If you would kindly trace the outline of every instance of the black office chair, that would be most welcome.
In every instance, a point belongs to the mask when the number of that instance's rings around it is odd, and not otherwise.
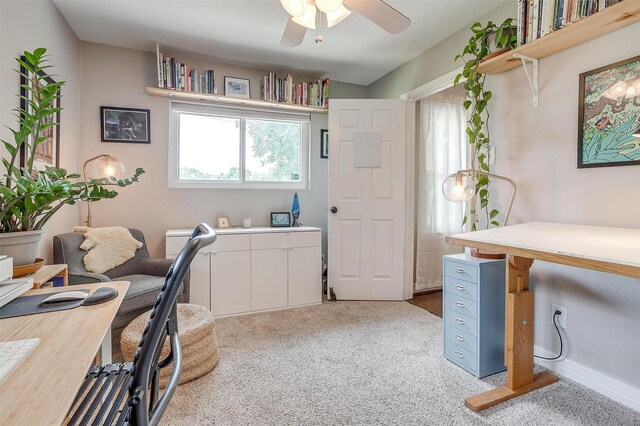
[[[156,425],[165,411],[178,384],[182,368],[182,356],[178,333],[178,327],[176,313],[179,287],[194,257],[200,249],[213,243],[216,239],[215,231],[206,224],[199,224],[169,269],[163,286],[157,298],[132,363],[114,364],[92,367],[84,381],[66,421],[67,425],[126,425],[137,426]],[[172,375],[163,393],[158,398],[160,369],[170,366],[173,363]],[[170,339],[170,353],[164,360],[159,359],[166,337]]]

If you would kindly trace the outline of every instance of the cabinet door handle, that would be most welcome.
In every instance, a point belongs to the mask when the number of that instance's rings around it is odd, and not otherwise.
[[[458,334],[457,333],[454,337],[458,340],[464,342],[465,340],[465,339],[462,335]]]
[[[454,352],[458,357],[463,358],[464,358],[464,354],[463,353],[459,351],[456,351]]]
[[[457,273],[463,273],[465,272],[464,269],[465,268],[459,267],[458,267],[455,269]]]
[[[465,307],[464,303],[460,302],[461,301],[456,301],[455,304],[457,306],[463,308]]]
[[[460,324],[465,324],[465,321],[462,319],[458,317],[456,317],[455,322],[459,323]]]
[[[464,286],[460,284],[456,284],[455,288],[460,291],[464,291],[465,289],[465,287]]]

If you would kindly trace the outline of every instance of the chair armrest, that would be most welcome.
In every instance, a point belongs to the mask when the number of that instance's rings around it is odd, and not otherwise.
[[[141,262],[140,263],[140,274],[164,277],[167,273],[170,267],[174,260],[168,259],[148,258]]]
[[[70,285],[108,282],[112,281],[108,276],[101,274],[88,272],[70,271],[68,274],[68,281]]]

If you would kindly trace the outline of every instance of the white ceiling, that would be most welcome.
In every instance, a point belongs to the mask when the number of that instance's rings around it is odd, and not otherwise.
[[[314,30],[308,30],[302,45],[294,48],[280,47],[280,41],[288,16],[277,0],[53,0],[56,5],[76,34],[81,40],[154,52],[156,41],[164,48],[190,52],[222,62],[268,69],[326,76],[334,80],[357,84],[368,85],[508,0],[384,0],[389,4],[410,18],[412,22],[409,28],[400,34],[391,35],[354,12],[346,20],[332,28],[323,30],[324,41],[318,45],[314,41]]]

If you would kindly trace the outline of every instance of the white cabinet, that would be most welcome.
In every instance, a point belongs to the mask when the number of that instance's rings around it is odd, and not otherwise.
[[[191,302],[207,307],[217,316],[321,303],[321,232],[319,228],[302,227],[298,228],[248,228],[216,229],[218,239],[196,256],[191,268]],[[168,230],[166,234],[166,258],[174,258],[191,234],[191,230]]]

